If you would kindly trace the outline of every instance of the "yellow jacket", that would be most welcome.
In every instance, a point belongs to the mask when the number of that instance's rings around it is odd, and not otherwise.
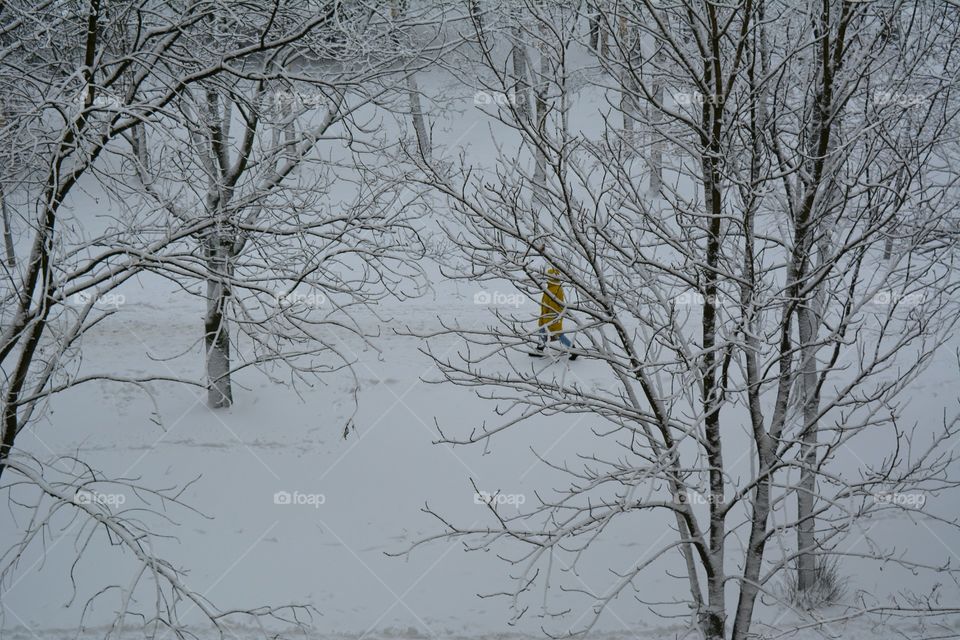
[[[547,271],[548,279],[547,289],[543,294],[541,302],[541,311],[539,322],[540,327],[547,325],[547,331],[551,333],[557,333],[562,332],[563,324],[563,320],[561,316],[564,306],[564,294],[561,283],[557,277],[559,273],[555,268],[551,268]]]

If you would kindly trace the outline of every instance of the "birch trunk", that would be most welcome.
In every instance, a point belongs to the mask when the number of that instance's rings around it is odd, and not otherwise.
[[[795,292],[799,290],[807,263],[812,263],[816,246],[820,246],[820,260],[827,260],[826,236],[820,233],[822,221],[814,208],[816,203],[828,209],[830,199],[835,195],[827,170],[827,157],[835,145],[832,134],[839,120],[833,112],[834,83],[843,61],[840,54],[850,16],[843,10],[833,43],[828,46],[829,37],[819,43],[817,53],[821,60],[820,83],[812,110],[810,169],[806,174],[804,199],[795,233],[798,250],[794,258],[798,263]],[[800,439],[801,472],[797,490],[798,500],[797,538],[798,542],[797,571],[798,596],[806,593],[815,587],[817,577],[814,550],[816,546],[813,504],[816,487],[815,470],[818,431],[819,397],[817,393],[816,344],[817,329],[822,312],[819,298],[823,295],[821,282],[796,307],[801,362],[798,374],[803,402],[802,414],[804,427]],[[822,33],[830,34],[830,16],[826,12],[822,19]]]
[[[816,587],[816,557],[813,552],[816,547],[814,509],[814,498],[816,490],[816,447],[818,439],[818,423],[819,403],[816,390],[817,382],[816,340],[818,312],[811,307],[812,300],[798,307],[798,332],[800,343],[801,364],[800,381],[804,402],[802,411],[804,428],[801,438],[800,454],[802,463],[797,493],[798,514],[797,533],[798,552],[797,569],[797,586],[800,593],[807,592]]]
[[[590,48],[595,52],[599,52],[599,32],[600,30],[598,9],[596,3],[590,2],[588,6],[589,36]]]
[[[631,155],[636,152],[637,141],[635,128],[637,105],[636,95],[639,90],[634,74],[638,69],[634,66],[635,58],[635,51],[640,45],[632,41],[628,28],[626,16],[621,16],[619,22],[619,36],[621,41],[627,48],[623,62],[623,69],[621,73],[621,99],[620,108],[623,119],[623,140],[627,147],[627,153]]]
[[[16,255],[13,242],[12,231],[9,212],[7,203],[2,185],[0,185],[0,209],[2,209],[4,243],[5,247],[7,265],[10,267],[16,267]]]
[[[130,133],[131,146],[136,160],[141,164],[142,170],[144,175],[150,175],[151,169],[149,162],[149,152],[145,129],[143,123],[138,123],[131,128]]]
[[[598,49],[600,57],[604,59],[609,59],[610,55],[610,34],[606,19],[602,19],[599,28],[599,45]]]
[[[651,141],[649,165],[650,167],[650,192],[653,194],[658,194],[662,188],[663,178],[663,139],[658,131],[658,126],[662,121],[662,114],[660,109],[653,107],[651,117]],[[654,96],[663,104],[664,99],[662,83],[658,82],[654,82],[652,86]]]
[[[762,350],[759,338],[762,332],[756,309],[755,293],[758,287],[755,235],[755,205],[757,194],[746,188],[743,193],[744,202],[743,213],[744,247],[743,276],[740,288],[742,314],[748,329],[744,334],[745,348],[744,352],[747,400],[758,468],[758,479],[751,504],[750,531],[731,636],[732,640],[745,640],[749,637],[756,600],[760,590],[760,575],[763,564],[771,506],[771,486],[776,443],[767,431],[763,415],[761,398],[762,378],[759,356]],[[749,110],[751,142],[750,184],[755,184],[762,172],[761,161],[766,117],[763,109],[754,104]],[[758,81],[757,56],[751,54],[751,63],[746,69],[751,89],[756,90]],[[765,70],[761,67],[759,75],[765,76]],[[760,30],[762,39],[763,29],[761,25]]]
[[[421,103],[420,94],[415,76],[412,74],[407,77],[407,85],[412,119],[419,150],[421,155],[425,161],[429,163],[432,158],[432,142],[426,125]]]
[[[422,158],[428,163],[432,160],[432,143],[426,123],[422,107],[420,92],[415,74],[411,72],[406,81],[410,111],[419,152]],[[394,21],[399,21],[405,18],[407,3],[402,0],[394,0],[391,7],[391,16]],[[399,33],[395,30],[390,34],[395,46],[401,47]],[[479,9],[474,2],[471,8],[479,13]]]
[[[543,33],[539,43],[540,63],[539,78],[536,79],[536,125],[541,141],[545,142],[548,138],[546,129],[548,108],[547,95],[549,85],[548,81],[551,71],[551,66],[546,42],[547,34]],[[546,188],[546,172],[547,158],[541,146],[537,146],[535,151],[534,200],[539,207],[543,207],[547,201],[544,192]],[[542,25],[541,30],[546,29]]]
[[[755,266],[755,212],[752,200],[748,200],[744,210],[744,244],[743,283],[741,287],[741,303],[749,330],[745,332],[745,354],[748,405],[758,466],[758,481],[753,495],[750,530],[740,590],[731,637],[735,640],[746,640],[749,636],[754,609],[759,590],[759,583],[767,538],[767,529],[771,508],[771,477],[775,456],[775,440],[770,437],[765,426],[761,402],[762,375],[758,355],[762,349],[758,337],[761,333],[755,309],[755,294],[758,278]],[[751,169],[751,180],[755,180],[761,172],[759,161],[763,126],[761,114],[751,108],[751,127],[753,146]],[[752,67],[748,72],[752,83],[755,79]]]
[[[716,347],[718,312],[718,280],[722,211],[719,170],[716,165],[720,145],[721,115],[718,108],[711,107],[708,118],[714,135],[710,144],[711,153],[703,158],[703,179],[706,209],[708,213],[706,258],[704,272],[705,281],[702,326],[702,340],[704,355],[702,363],[702,408],[704,420],[705,448],[709,465],[710,514],[707,589],[708,603],[699,623],[706,640],[725,638],[725,583],[724,560],[726,540],[724,501],[725,497],[724,465],[720,429],[720,398],[719,361]]]
[[[719,277],[723,212],[721,173],[718,164],[722,156],[723,108],[721,102],[704,103],[702,115],[705,128],[709,133],[702,151],[701,166],[706,218],[706,248],[703,272],[704,284],[704,299],[701,325],[703,354],[701,365],[702,377],[702,408],[705,442],[704,446],[709,466],[708,476],[710,497],[709,512],[710,513],[707,587],[708,601],[700,622],[701,630],[708,640],[725,638],[726,617],[725,594],[726,580],[724,566],[726,538],[724,502],[725,498],[724,462],[720,426],[721,390],[722,382],[719,376],[720,359],[717,350]],[[712,87],[721,80],[711,66],[704,63],[705,86]],[[711,6],[709,22],[715,30],[712,35],[712,47],[719,47],[716,17]],[[714,57],[719,57],[715,50]]]
[[[205,322],[205,341],[208,388],[208,403],[211,408],[220,408],[232,406],[231,361],[231,348],[226,310],[230,293],[227,281],[229,275],[230,263],[227,243],[222,242],[219,238],[214,238],[208,250],[207,307]]]
[[[512,25],[513,37],[511,54],[514,82],[514,103],[521,120],[529,120],[533,110],[530,105],[532,88],[528,77],[529,73],[529,62],[522,30],[519,24]]]

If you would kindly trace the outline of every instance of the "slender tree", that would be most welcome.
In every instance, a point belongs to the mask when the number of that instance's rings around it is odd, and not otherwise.
[[[464,527],[431,510],[445,528],[436,537],[463,539],[471,550],[497,547],[514,566],[513,615],[524,615],[531,592],[555,586],[585,594],[594,616],[575,632],[588,632],[606,606],[674,552],[689,595],[676,604],[654,607],[667,617],[691,610],[698,633],[709,639],[752,637],[759,595],[786,607],[809,606],[815,598],[794,598],[774,588],[778,579],[801,568],[808,597],[819,566],[845,556],[955,577],[954,569],[883,549],[843,550],[861,537],[855,523],[886,510],[910,507],[882,499],[888,493],[957,487],[939,474],[954,459],[940,449],[960,428],[955,418],[913,429],[902,427],[897,403],[956,325],[950,296],[955,237],[950,233],[956,173],[938,160],[953,153],[952,131],[958,126],[952,73],[928,73],[920,109],[901,102],[876,109],[873,81],[895,95],[915,95],[910,79],[889,69],[880,34],[894,13],[915,11],[898,57],[909,68],[955,64],[955,24],[945,8],[820,1],[807,3],[747,2],[735,7],[706,3],[641,3],[642,11],[627,12],[628,26],[658,43],[660,82],[609,57],[610,68],[633,73],[636,91],[649,108],[635,112],[644,119],[656,110],[660,138],[684,154],[664,159],[660,197],[651,200],[640,186],[647,161],[624,157],[617,98],[623,84],[598,81],[585,90],[599,93],[601,134],[564,140],[559,117],[524,127],[509,109],[490,114],[514,129],[527,162],[502,154],[488,172],[471,165],[422,178],[446,199],[457,220],[449,225],[449,241],[470,260],[469,274],[508,280],[533,301],[539,298],[542,265],[556,267],[566,292],[565,321],[574,325],[579,350],[602,362],[607,375],[597,383],[524,357],[537,323],[520,313],[494,313],[490,326],[472,331],[454,323],[423,338],[454,335],[468,345],[455,356],[431,353],[449,383],[488,388],[503,422],[440,431],[444,443],[483,443],[531,418],[590,415],[598,451],[610,440],[615,453],[547,463],[571,476],[569,488],[544,494],[528,511],[509,516],[492,504],[490,524]],[[657,542],[647,561],[610,566],[613,579],[595,591],[549,569],[588,561],[592,541],[614,522],[636,523],[641,516],[645,526],[675,526],[673,537]],[[894,263],[882,259],[891,219],[923,210]],[[891,453],[864,463],[845,454],[855,442],[880,438],[891,442]],[[852,614],[909,610],[909,605],[893,601]],[[530,184],[543,186],[533,205],[516,196]],[[922,436],[931,444],[903,450],[894,444]],[[952,614],[955,608],[930,604],[925,616]],[[913,142],[908,150],[891,144],[895,130]],[[843,473],[835,465],[844,456],[860,473]],[[503,76],[503,65],[492,57],[485,72]],[[616,24],[617,13],[600,11],[601,22]],[[874,170],[899,180],[878,185]],[[550,20],[532,4],[533,19]]]

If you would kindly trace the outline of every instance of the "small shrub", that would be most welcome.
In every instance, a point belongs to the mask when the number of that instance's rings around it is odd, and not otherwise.
[[[842,575],[838,558],[818,556],[815,558],[814,583],[810,588],[801,591],[798,584],[798,571],[795,565],[786,575],[784,587],[786,600],[799,608],[806,610],[816,609],[840,602],[847,594],[848,578]]]

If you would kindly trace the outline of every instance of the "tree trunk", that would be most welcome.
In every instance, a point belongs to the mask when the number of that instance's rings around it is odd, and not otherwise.
[[[605,16],[601,22],[599,32],[599,54],[604,59],[609,59],[610,55],[610,35],[608,27]]]
[[[650,192],[655,195],[660,193],[663,180],[663,140],[657,126],[662,122],[662,114],[659,108],[651,105],[651,142],[649,162],[650,170]],[[663,104],[664,97],[662,83],[655,81],[652,86],[653,95]]]
[[[418,84],[414,73],[410,73],[406,80],[409,104],[414,130],[420,155],[428,164],[432,158],[432,142],[425,121]],[[391,7],[391,17],[396,23],[406,17],[407,2],[399,0],[394,0]],[[395,46],[400,47],[400,41],[398,32],[395,28],[391,33],[391,38]],[[479,11],[478,7],[472,4],[472,10]]]
[[[145,128],[143,123],[139,123],[130,128],[130,137],[133,154],[142,167],[142,171],[144,175],[150,175],[151,169],[149,162],[149,151],[146,136]]]
[[[650,137],[651,144],[649,157],[650,177],[649,187],[651,194],[655,195],[659,194],[662,186],[663,166],[663,155],[664,137],[660,130],[660,126],[664,121],[662,109],[651,103],[648,107],[650,115],[649,121],[651,126]],[[665,88],[659,71],[667,65],[662,54],[657,54],[657,64],[652,68],[653,77],[651,83],[652,94],[662,107],[665,101]],[[670,19],[668,14],[666,18],[668,25]]]
[[[819,399],[817,392],[817,329],[819,317],[816,298],[814,295],[797,309],[801,364],[800,379],[803,402],[803,428],[800,451],[801,462],[800,479],[797,489],[797,502],[798,512],[797,535],[798,552],[797,563],[797,587],[800,594],[807,592],[817,586],[816,557],[813,552],[816,548],[814,506],[814,498],[816,490],[816,473],[815,468],[817,456]]]
[[[797,486],[797,591],[802,594],[817,586],[816,547],[816,520],[813,514],[813,500],[817,490],[817,446],[819,431],[820,396],[817,392],[817,353],[820,349],[817,343],[818,333],[823,311],[823,290],[818,286],[811,293],[808,299],[797,307],[797,333],[800,340],[800,382],[803,400],[803,432],[800,437],[800,481]],[[827,248],[820,246],[820,261],[825,260]]]
[[[710,142],[710,154],[704,157],[702,167],[706,209],[708,213],[705,264],[703,272],[705,282],[702,324],[703,361],[701,365],[702,377],[702,408],[704,420],[705,449],[709,466],[710,514],[709,537],[709,567],[707,579],[708,602],[700,621],[701,630],[707,640],[724,639],[726,618],[725,597],[726,580],[724,566],[726,539],[724,502],[725,488],[724,465],[720,424],[721,382],[719,375],[720,361],[715,347],[717,335],[720,249],[722,210],[720,187],[720,174],[717,164],[719,158],[721,117],[718,109],[712,108],[707,119],[714,135]]]
[[[548,81],[551,71],[551,67],[546,40],[547,34],[542,32],[539,44],[540,60],[539,78],[536,79],[536,126],[542,141],[546,141],[548,137],[546,129],[548,108],[547,98],[548,86]],[[538,145],[535,153],[534,192],[535,203],[539,207],[545,207],[548,201],[546,195],[546,171],[547,159],[545,154]],[[541,26],[542,30],[546,28]]]
[[[598,8],[594,2],[589,2],[588,7],[589,35],[590,48],[595,52],[599,52],[599,33],[600,29]]]
[[[637,143],[635,125],[637,108],[638,108],[636,96],[638,91],[638,87],[634,74],[639,71],[634,65],[635,59],[635,49],[639,48],[639,43],[633,42],[628,27],[626,16],[621,16],[619,22],[619,35],[621,47],[626,48],[621,79],[621,97],[620,108],[623,119],[623,140],[627,148],[627,154],[632,155],[636,151]]]
[[[833,110],[834,83],[840,69],[832,58],[842,45],[850,16],[844,12],[844,21],[839,24],[832,49],[826,46],[827,38],[822,38],[817,48],[817,55],[821,59],[818,86],[812,106],[811,139],[808,163],[810,167],[804,174],[806,191],[801,209],[795,223],[795,261],[797,265],[795,283],[790,289],[793,296],[799,298],[800,284],[806,276],[806,263],[811,265],[809,271],[814,272],[815,249],[819,246],[819,263],[829,259],[829,248],[824,246],[827,236],[818,232],[828,230],[830,222],[817,215],[817,211],[829,211],[829,202],[835,194],[829,177],[826,173],[828,165],[827,157],[836,145],[832,133],[839,120]],[[819,399],[817,392],[817,337],[822,311],[822,282],[798,304],[796,312],[800,345],[799,381],[801,386],[803,430],[800,436],[800,480],[797,488],[798,504],[797,540],[798,544],[797,569],[798,596],[815,588],[817,575],[814,551],[816,546],[813,506],[816,487],[815,467],[817,454]],[[823,14],[821,33],[831,33],[830,15]]]
[[[232,406],[231,363],[231,349],[228,322],[226,312],[230,292],[228,282],[230,263],[227,244],[215,238],[208,252],[207,305],[205,320],[205,336],[206,364],[208,384],[208,403],[211,408],[220,408]]]
[[[2,185],[0,185],[0,209],[2,209],[4,243],[5,247],[7,265],[10,267],[16,267],[16,257],[12,234],[9,212],[5,196]]]
[[[285,102],[282,116],[283,120],[284,155],[287,161],[292,164],[297,162],[296,153],[296,138],[294,109],[297,98],[298,97],[294,96]]]
[[[724,562],[726,544],[725,513],[725,472],[722,445],[720,413],[723,383],[720,373],[720,357],[716,348],[718,337],[721,247],[723,212],[720,161],[722,156],[723,112],[722,105],[716,104],[706,105],[703,111],[704,129],[709,132],[701,160],[702,181],[704,192],[706,245],[702,273],[704,283],[701,327],[703,356],[700,365],[702,373],[702,407],[706,456],[709,465],[708,478],[710,495],[709,556],[707,583],[708,602],[699,625],[706,639],[711,640],[725,638],[726,609],[725,602],[726,577]],[[714,81],[709,65],[705,65],[705,86],[711,86]],[[711,16],[711,25],[717,21]]]
[[[764,421],[761,397],[761,368],[758,355],[762,350],[758,336],[762,334],[756,308],[756,292],[760,290],[756,265],[755,232],[755,193],[744,196],[743,219],[743,274],[740,288],[742,312],[745,318],[744,353],[747,399],[758,467],[758,479],[751,506],[750,531],[731,635],[731,640],[745,640],[749,637],[756,601],[760,588],[760,574],[762,569],[771,507],[771,469],[775,459],[776,440],[770,437]],[[765,118],[764,111],[755,104],[749,110],[751,147],[749,184],[755,184],[762,172],[763,138]],[[750,55],[751,60],[746,69],[751,89],[756,93],[758,75],[756,65],[758,61],[756,55]],[[763,35],[762,11],[759,15],[761,39]]]
[[[524,120],[529,120],[533,111],[530,104],[531,98],[531,86],[528,78],[529,64],[522,30],[519,24],[512,25],[513,37],[511,59],[513,68],[514,92],[513,101],[519,117]]]
[[[420,94],[415,76],[412,74],[407,77],[407,85],[411,112],[414,129],[420,153],[424,160],[429,163],[432,157],[432,142],[426,125],[421,103]]]
[[[759,592],[759,576],[761,571],[767,538],[767,529],[770,511],[770,477],[768,476],[758,482],[753,497],[750,534],[747,546],[743,572],[744,580],[740,586],[740,592],[731,636],[732,640],[746,640],[750,635],[750,631],[756,599]],[[766,451],[758,451],[760,460],[773,459],[774,450],[768,438],[761,438],[758,448]],[[769,474],[769,466],[763,462],[759,470],[762,475]]]
[[[757,484],[753,496],[750,531],[744,563],[743,576],[731,636],[732,640],[746,640],[749,636],[755,605],[760,587],[759,581],[766,546],[771,499],[771,478],[770,471],[775,458],[775,442],[766,431],[761,405],[761,376],[758,355],[761,349],[757,336],[761,334],[754,310],[754,293],[758,288],[754,249],[755,217],[751,202],[744,210],[744,278],[741,288],[741,302],[748,316],[747,325],[749,330],[745,332],[745,367],[747,379],[748,401],[757,459],[759,463]],[[751,178],[755,179],[760,171],[758,159],[760,155],[759,144],[761,126],[753,112],[751,120],[751,127],[754,149],[752,156]]]

